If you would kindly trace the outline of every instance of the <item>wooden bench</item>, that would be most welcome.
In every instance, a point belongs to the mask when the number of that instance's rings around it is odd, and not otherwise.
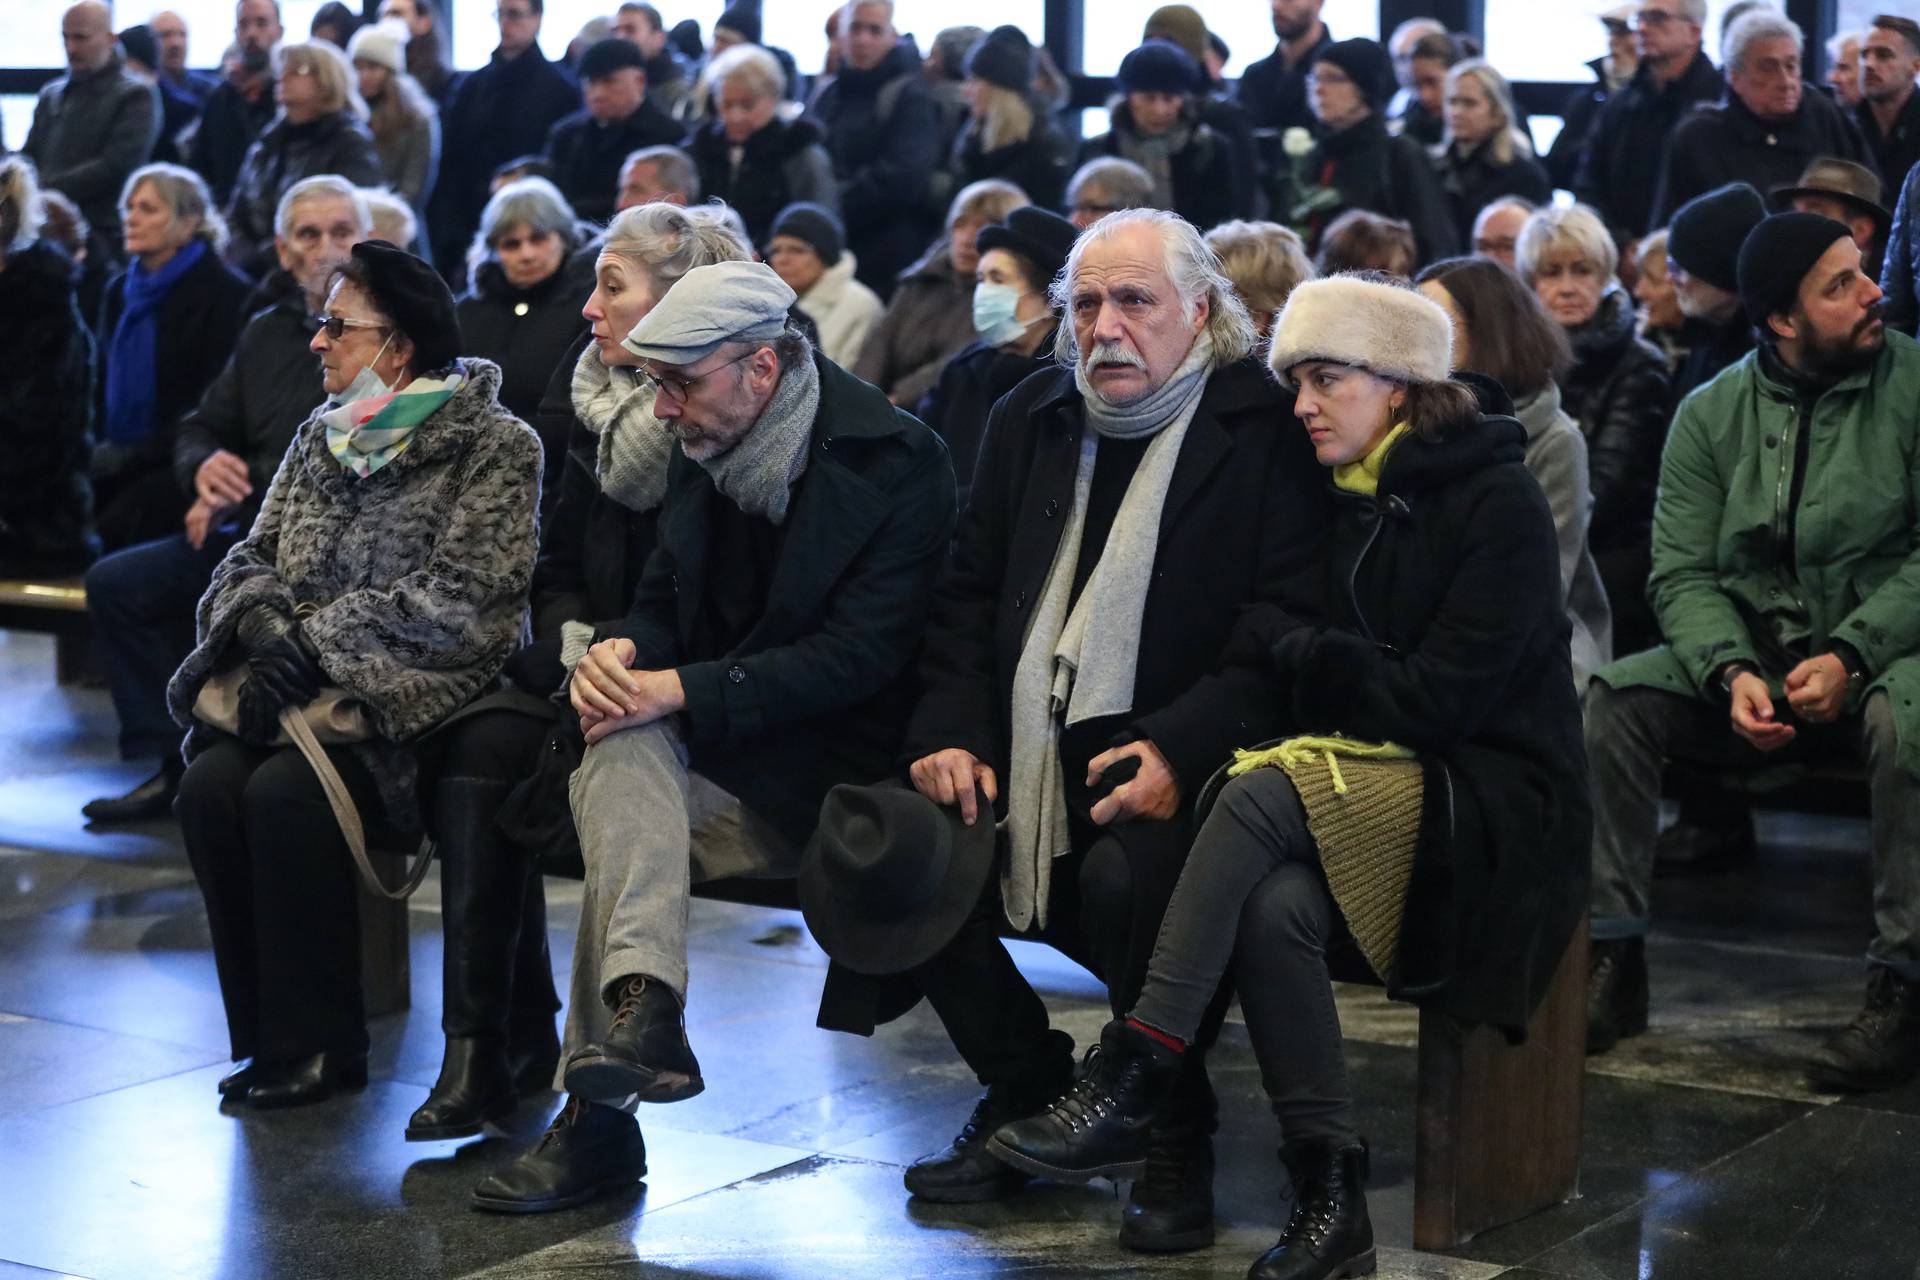
[[[83,582],[80,578],[40,580],[0,579],[0,629],[29,631],[51,634],[55,640],[56,681],[63,686],[81,682],[90,668],[91,631]]]
[[[1447,1016],[1422,1011],[1419,1019],[1414,1247],[1427,1250],[1457,1247],[1477,1234],[1571,1199],[1577,1191],[1584,1085],[1587,934],[1584,922],[1561,958],[1548,994],[1532,1019],[1526,1044],[1511,1047],[1500,1033],[1483,1026],[1463,1030]],[[379,901],[361,893],[364,992],[370,1017],[408,1008],[409,967],[406,905]],[[694,896],[755,906],[799,909],[794,881],[723,880],[695,886]],[[383,877],[397,877],[397,868],[380,864]]]

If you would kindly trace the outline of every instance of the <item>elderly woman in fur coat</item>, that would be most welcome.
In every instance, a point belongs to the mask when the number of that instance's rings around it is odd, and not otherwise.
[[[282,708],[304,706],[329,686],[364,705],[375,734],[369,741],[326,748],[375,843],[421,829],[414,740],[493,684],[525,626],[534,558],[542,447],[534,433],[499,404],[500,371],[490,362],[461,358],[453,299],[431,267],[383,241],[357,244],[329,294],[325,322],[313,341],[328,399],[298,430],[250,533],[218,567],[198,610],[198,644],[168,688],[172,714],[191,730],[177,811],[207,909],[237,1070],[219,1083],[223,1100],[259,1108],[296,1106],[365,1084],[368,1042],[359,976],[357,885],[345,841],[313,770],[296,748],[273,745]],[[244,667],[234,734],[194,721],[195,700],[211,678]]]

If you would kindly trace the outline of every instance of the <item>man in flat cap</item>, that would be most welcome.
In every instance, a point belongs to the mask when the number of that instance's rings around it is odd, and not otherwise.
[[[682,1019],[688,991],[686,936],[690,884],[723,877],[793,877],[827,791],[837,782],[868,782],[889,772],[910,705],[911,665],[955,520],[955,486],[945,447],[929,429],[814,351],[787,316],[795,294],[764,264],[728,261],[689,271],[625,340],[653,394],[652,414],[676,440],[657,537],[628,618],[598,634],[569,687],[588,745],[570,791],[586,873],[560,1084],[569,1096],[546,1140],[475,1190],[479,1207],[517,1213],[563,1208],[630,1184],[646,1171],[634,1104],[685,1100],[704,1088]]]
[[[1755,772],[1778,765],[1852,760],[1865,764],[1872,804],[1873,922],[1865,1006],[1806,1066],[1809,1082],[1821,1090],[1868,1090],[1896,1085],[1920,1068],[1920,680],[1920,491],[1919,346],[1884,325],[1881,290],[1861,269],[1861,252],[1842,222],[1797,210],[1762,220],[1739,250],[1738,281],[1746,316],[1761,333],[1760,345],[1682,403],[1664,451],[1654,523],[1650,593],[1667,645],[1602,668],[1589,694],[1587,728],[1595,816],[1588,1047],[1596,1053],[1647,1027],[1648,995],[1645,954],[1662,768],[1673,759],[1719,771]]]

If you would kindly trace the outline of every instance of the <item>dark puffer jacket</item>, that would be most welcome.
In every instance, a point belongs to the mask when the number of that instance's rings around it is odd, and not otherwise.
[[[1523,460],[1522,429],[1513,419],[1489,417],[1440,444],[1409,434],[1388,455],[1376,496],[1339,493],[1322,580],[1324,624],[1285,618],[1268,635],[1277,691],[1298,731],[1399,743],[1422,757],[1426,781],[1421,831],[1389,994],[1518,1036],[1544,993],[1586,904],[1592,838],[1586,762],[1571,672],[1552,514]]]
[[[564,267],[527,290],[512,287],[497,260],[489,260],[476,271],[474,283],[457,304],[464,352],[498,364],[502,375],[500,400],[510,414],[541,429],[538,410],[550,382],[587,326],[580,310],[586,299],[570,286]],[[542,516],[550,511],[567,442],[566,431],[542,432],[543,462]]]
[[[0,470],[0,574],[77,571],[91,561],[99,548],[88,527],[91,509],[88,452],[94,409],[92,394],[93,343],[77,309],[72,263],[56,245],[36,240],[7,254],[0,275],[0,349],[7,353],[8,373],[0,379],[0,445],[8,461]]]
[[[971,183],[987,179],[1001,179],[1019,187],[1035,205],[1054,210],[1061,206],[1069,173],[1070,150],[1067,140],[1047,117],[1036,114],[1030,137],[989,150],[984,149],[979,133],[969,125],[955,143],[952,166],[952,188],[955,192]]]
[[[256,279],[272,271],[277,263],[274,244],[275,217],[281,197],[290,186],[310,176],[334,174],[357,186],[378,186],[382,180],[380,164],[371,134],[363,123],[343,110],[297,126],[282,116],[269,125],[249,150],[237,176],[227,214],[232,236],[227,253],[234,265]]]
[[[1561,381],[1565,407],[1587,439],[1593,503],[1589,542],[1596,551],[1645,544],[1650,534],[1653,500],[1669,415],[1669,377],[1660,351],[1636,335],[1636,313],[1625,291],[1616,289],[1603,296],[1598,311],[1588,323],[1569,331],[1575,357],[1574,367]]]
[[[806,200],[839,212],[840,194],[818,125],[805,118],[786,123],[776,118],[750,136],[744,145],[740,166],[735,170],[730,157],[731,144],[720,121],[711,119],[692,137],[689,149],[699,175],[702,198],[721,200],[740,213],[754,246],[765,246],[775,217],[787,204]]]

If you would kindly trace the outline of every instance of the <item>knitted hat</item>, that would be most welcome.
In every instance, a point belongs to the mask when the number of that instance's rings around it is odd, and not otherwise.
[[[1116,81],[1122,93],[1151,92],[1190,94],[1198,92],[1204,82],[1199,64],[1180,47],[1164,40],[1151,40],[1136,48],[1122,60]]]
[[[157,69],[159,64],[157,42],[148,26],[141,24],[130,27],[118,34],[118,40],[126,58],[139,63],[150,69]]]
[[[416,374],[430,373],[447,367],[459,356],[462,343],[461,329],[453,297],[442,277],[422,259],[383,240],[365,240],[352,246],[351,259],[365,268],[372,304],[414,345],[411,367]]]
[[[1766,207],[1759,191],[1747,182],[1733,182],[1699,196],[1682,205],[1670,221],[1667,254],[1692,277],[1730,293],[1739,289],[1738,260],[1741,245],[1751,231],[1766,217]]]
[[[351,61],[364,62],[384,67],[397,75],[405,70],[404,50],[406,41],[405,28],[394,24],[380,23],[363,27],[355,33],[348,46],[348,56]]]
[[[1377,41],[1363,38],[1350,38],[1323,47],[1314,54],[1314,63],[1325,62],[1335,65],[1351,79],[1370,107],[1377,111],[1390,101],[1398,87],[1391,56]]]
[[[727,8],[715,23],[716,32],[722,29],[731,30],[748,43],[757,45],[761,43],[762,29],[758,6],[747,3],[737,3]]]
[[[1080,230],[1058,214],[1035,205],[1013,209],[1002,222],[983,228],[975,240],[981,254],[995,248],[1007,249],[1029,260],[1036,270],[1035,288],[1044,290],[1063,268]]]
[[[1322,360],[1364,369],[1386,378],[1403,382],[1445,382],[1451,370],[1452,324],[1444,308],[1415,290],[1351,274],[1340,274],[1301,284],[1293,291],[1274,325],[1268,364],[1285,383],[1294,367],[1309,360]]]
[[[777,214],[770,231],[769,238],[785,236],[802,240],[812,247],[825,265],[831,267],[839,261],[845,246],[844,225],[838,216],[824,206],[810,202],[796,202],[786,206]]]
[[[1031,93],[1033,77],[1034,49],[1024,32],[1012,25],[1001,25],[978,40],[967,55],[966,74],[998,86],[1024,94]]]
[[[1143,32],[1143,40],[1161,39],[1176,44],[1188,53],[1196,62],[1204,63],[1209,33],[1205,21],[1198,11],[1186,4],[1168,4],[1156,9],[1147,19]]]
[[[696,363],[730,341],[771,341],[785,330],[796,294],[763,262],[727,261],[696,267],[672,285],[660,301],[621,342],[627,350],[640,357],[680,366]]]
[[[1769,316],[1790,308],[1805,277],[1835,241],[1850,238],[1850,230],[1841,222],[1813,213],[1789,212],[1765,218],[1748,235],[1738,251],[1738,286],[1744,309],[1754,326],[1764,329]]]
[[[632,68],[644,71],[646,64],[645,56],[636,44],[622,37],[608,37],[595,42],[582,53],[578,67],[579,78],[584,82],[611,76],[623,69]]]

